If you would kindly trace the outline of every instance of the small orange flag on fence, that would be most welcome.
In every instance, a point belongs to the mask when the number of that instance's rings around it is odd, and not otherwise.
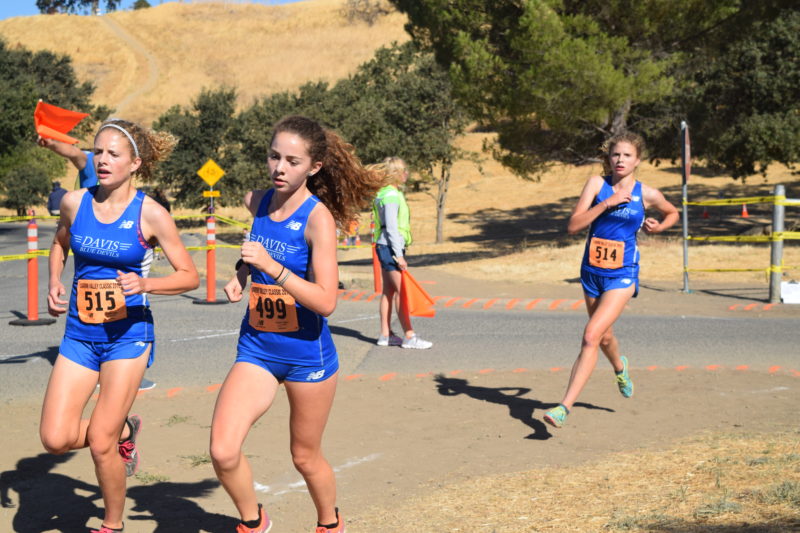
[[[376,246],[373,242],[372,247],[372,261],[374,281],[374,292],[378,293],[382,292],[382,275],[380,263],[378,258],[376,248]]]
[[[400,294],[400,312],[406,316],[435,317],[434,301],[412,276],[407,270],[401,271],[402,279]]]
[[[34,112],[34,122],[37,133],[42,137],[50,138],[70,144],[77,144],[79,140],[66,134],[72,129],[82,120],[90,114],[86,113],[81,113],[64,109],[44,102],[40,100],[39,101]]]

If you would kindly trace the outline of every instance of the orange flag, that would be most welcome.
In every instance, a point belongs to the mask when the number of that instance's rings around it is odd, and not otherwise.
[[[378,293],[382,292],[382,274],[381,269],[380,262],[377,255],[376,246],[374,242],[372,245],[372,261],[374,281],[374,292]]]
[[[77,144],[79,140],[66,134],[72,129],[83,119],[90,115],[87,113],[81,113],[64,109],[51,105],[39,100],[34,113],[34,122],[37,133],[42,137],[50,138],[70,144]]]
[[[400,294],[400,312],[406,316],[435,317],[434,301],[412,276],[407,270],[401,271],[402,279]]]

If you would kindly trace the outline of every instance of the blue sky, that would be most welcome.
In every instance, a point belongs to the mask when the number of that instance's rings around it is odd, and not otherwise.
[[[0,0],[0,20],[12,17],[21,16],[38,15],[39,11],[36,7],[36,0]],[[269,5],[289,3],[299,0],[219,0],[228,3],[257,3]],[[128,9],[136,0],[122,0],[121,9]],[[166,3],[173,0],[148,0],[150,4],[154,6],[162,3]],[[101,0],[101,6],[105,2]]]

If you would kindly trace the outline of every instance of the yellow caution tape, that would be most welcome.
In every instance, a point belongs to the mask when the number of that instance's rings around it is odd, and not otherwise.
[[[23,254],[10,255],[6,255],[0,256],[0,262],[7,261],[20,260],[29,259],[34,257],[45,256],[49,256],[49,249],[47,250],[39,250],[34,252]]]
[[[691,269],[685,268],[683,272],[768,272],[769,270],[764,268],[746,269],[697,269],[693,268]]]
[[[709,241],[726,242],[770,242],[771,237],[762,235],[760,236],[687,236],[686,239],[696,241],[704,241],[711,242]]]
[[[725,199],[708,200],[697,202],[692,202],[684,201],[683,204],[686,205],[711,206],[732,205],[763,203],[774,203],[776,198],[784,198],[786,197],[766,196],[761,196],[759,197],[748,197]]]
[[[694,202],[682,201],[683,205],[708,206],[737,205],[743,204],[766,203],[771,203],[775,205],[794,206],[800,206],[800,199],[787,199],[784,195],[772,196],[748,197],[725,199],[718,199]]]
[[[226,217],[218,215],[215,215],[217,219],[224,223],[241,227],[245,229],[250,229],[250,225],[246,223],[242,222]]]

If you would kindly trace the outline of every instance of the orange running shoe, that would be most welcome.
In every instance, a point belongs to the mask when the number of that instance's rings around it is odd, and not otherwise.
[[[268,515],[264,510],[262,505],[258,503],[258,507],[260,522],[256,528],[248,528],[245,524],[240,522],[236,529],[236,533],[268,533],[272,527],[272,523]]]
[[[321,525],[318,523],[315,533],[345,533],[345,523],[342,516],[340,515],[338,507],[335,510],[337,519],[337,523],[334,527],[326,526]]]

